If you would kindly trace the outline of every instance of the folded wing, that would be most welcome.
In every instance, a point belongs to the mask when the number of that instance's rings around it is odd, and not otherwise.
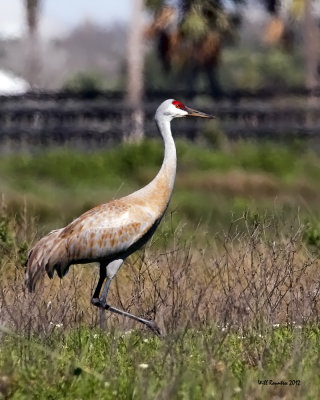
[[[113,257],[124,252],[145,235],[151,228],[155,219],[147,207],[122,201],[120,199],[94,208],[85,213],[64,228],[53,231],[41,239],[29,253],[27,264],[26,283],[30,291],[34,290],[36,283],[42,274],[47,273],[51,279],[56,271],[60,278],[67,274],[70,264],[99,261]]]

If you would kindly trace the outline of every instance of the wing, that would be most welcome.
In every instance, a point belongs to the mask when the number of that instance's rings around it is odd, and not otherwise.
[[[65,242],[68,258],[73,263],[85,261],[104,259],[127,250],[130,246],[138,241],[151,227],[156,219],[148,207],[138,204],[126,203],[120,200],[116,200],[111,202],[97,207],[82,215],[61,231],[60,236]]]
[[[124,252],[146,234],[152,227],[156,218],[150,209],[145,205],[141,203],[124,201],[120,199],[96,207],[83,214],[64,228],[50,232],[50,234],[41,239],[29,253],[27,264],[26,282],[29,289],[33,290],[38,279],[46,271],[51,278],[56,270],[60,278],[66,274],[70,265],[82,262],[99,261],[111,257],[116,254]]]

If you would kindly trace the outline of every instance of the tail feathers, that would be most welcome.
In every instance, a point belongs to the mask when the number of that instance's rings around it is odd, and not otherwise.
[[[27,261],[26,280],[26,284],[30,292],[34,291],[37,282],[42,275],[46,272],[51,279],[54,274],[56,270],[60,278],[64,276],[68,269],[68,258],[66,253],[66,249],[64,244],[64,240],[59,237],[60,230],[56,230],[51,232],[46,236],[40,240],[30,252]]]
[[[41,253],[38,248],[34,248],[32,252],[30,254],[27,262],[26,279],[26,284],[30,292],[34,291],[36,283],[40,277],[44,274],[47,261],[44,257],[41,257]]]

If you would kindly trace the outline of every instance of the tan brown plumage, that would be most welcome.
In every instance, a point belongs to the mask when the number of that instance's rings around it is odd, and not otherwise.
[[[28,256],[27,283],[30,290],[34,290],[36,282],[42,273],[46,272],[51,279],[55,270],[60,278],[66,274],[71,264],[86,263],[92,260],[100,261],[122,252],[129,248],[142,237],[151,227],[155,221],[147,205],[137,204],[135,200],[129,197],[112,201],[89,210],[64,228],[53,231],[39,241]]]
[[[51,279],[56,272],[61,279],[68,271],[70,265],[94,262],[100,262],[100,277],[91,302],[97,306],[130,317],[143,323],[152,329],[158,331],[154,322],[145,320],[107,305],[106,299],[110,283],[125,259],[148,240],[152,236],[162,217],[168,205],[173,189],[176,170],[176,151],[170,128],[171,118],[189,115],[210,118],[211,116],[192,110],[173,100],[168,100],[161,104],[156,113],[156,120],[165,144],[165,154],[162,166],[156,177],[145,187],[125,197],[98,206],[86,212],[65,227],[51,232],[40,240],[29,253],[27,262],[26,283],[30,291],[34,291],[37,281],[46,272]],[[100,292],[106,277],[107,277],[102,294]]]

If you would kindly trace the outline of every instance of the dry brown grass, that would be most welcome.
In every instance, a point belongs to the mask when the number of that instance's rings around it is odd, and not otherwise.
[[[320,321],[320,276],[319,261],[305,247],[302,238],[303,228],[297,221],[284,229],[281,222],[272,218],[250,220],[247,214],[230,226],[229,231],[218,235],[219,239],[203,237],[204,248],[193,248],[192,243],[183,243],[177,230],[165,248],[159,248],[155,238],[145,249],[132,256],[125,264],[112,284],[109,300],[110,304],[144,317],[155,319],[164,333],[170,333],[192,327],[216,325],[223,329],[246,331],[251,328],[263,330],[276,324],[299,325]],[[29,335],[35,334],[48,335],[54,330],[64,328],[68,329],[82,325],[97,326],[99,322],[99,312],[89,303],[98,273],[98,267],[74,266],[63,280],[56,277],[51,281],[46,276],[39,283],[35,293],[28,293],[24,284],[24,271],[22,260],[26,253],[24,243],[34,241],[34,229],[23,216],[10,223],[10,238],[0,248],[1,253],[0,268],[1,275],[0,288],[0,324]],[[127,330],[137,325],[133,321],[107,313],[106,329],[116,328]],[[242,224],[241,233],[238,228]]]
[[[177,179],[177,185],[181,188],[196,191],[214,192],[229,196],[240,196],[266,199],[270,198],[273,199],[276,197],[285,200],[289,203],[295,203],[291,198],[298,194],[307,200],[314,201],[318,198],[318,191],[314,189],[310,183],[303,180],[297,180],[293,183],[284,185],[283,181],[272,174],[269,174],[265,172],[249,171],[238,169],[225,172],[214,172],[202,173],[201,178],[197,175],[187,174],[180,173]]]

